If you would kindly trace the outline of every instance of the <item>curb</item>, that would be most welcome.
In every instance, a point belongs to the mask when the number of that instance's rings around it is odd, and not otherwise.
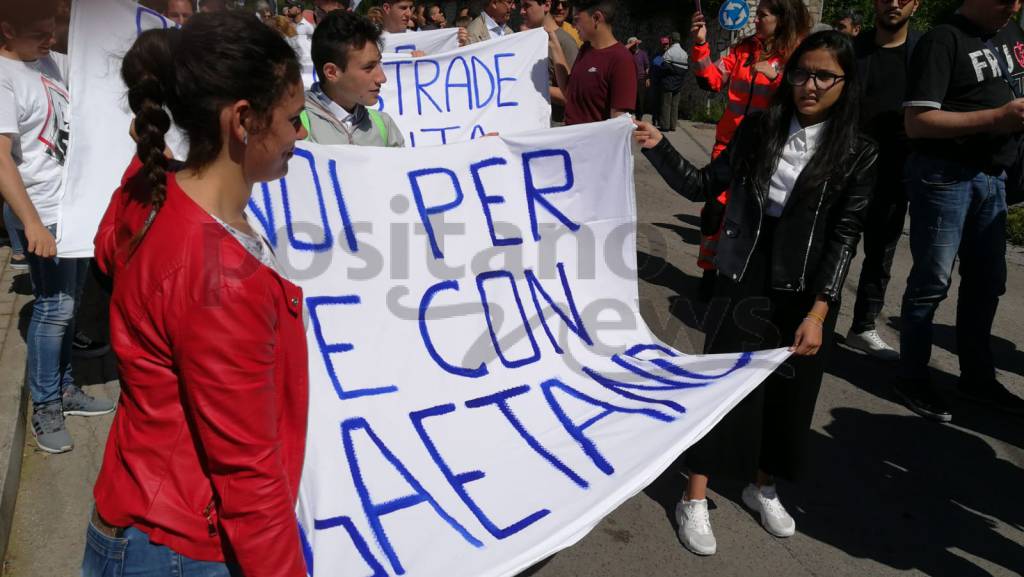
[[[26,350],[25,344],[19,333],[18,306],[27,302],[26,298],[12,293],[0,292],[0,323],[5,315],[8,320],[7,326],[2,328],[5,337],[0,341],[0,365],[8,370],[0,370],[0,559],[5,558],[12,529],[21,473],[23,452],[25,444],[27,409],[24,369]],[[0,291],[9,288],[13,277],[12,271],[7,268],[7,254],[0,260],[3,273],[0,277]],[[19,367],[11,371],[9,367]]]

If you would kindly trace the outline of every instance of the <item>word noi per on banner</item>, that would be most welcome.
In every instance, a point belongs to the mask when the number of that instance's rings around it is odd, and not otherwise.
[[[488,133],[512,134],[549,127],[550,121],[546,71],[547,46],[544,31],[531,31],[420,59],[397,55],[389,56],[385,65],[392,79],[382,87],[381,104],[403,131],[408,145],[429,145],[464,141]],[[61,257],[75,258],[92,256],[92,241],[107,202],[134,153],[134,144],[127,133],[131,118],[124,96],[126,90],[118,74],[120,58],[142,30],[175,26],[159,14],[130,0],[105,0],[101,2],[72,4],[69,57],[75,78],[71,85],[72,109],[90,111],[77,117],[70,139],[68,167],[58,232],[58,250]],[[169,135],[169,145],[177,158],[183,158],[185,147],[175,129]],[[420,37],[418,33],[397,34],[405,44]],[[124,130],[111,130],[121,124]]]
[[[786,351],[690,358],[658,343],[639,316],[636,279],[615,275],[598,259],[594,279],[577,276],[581,248],[570,241],[556,244],[555,274],[546,280],[538,268],[543,237],[569,231],[569,239],[586,230],[601,240],[635,221],[629,118],[415,150],[301,145],[284,180],[264,186],[249,205],[251,220],[265,235],[280,259],[295,262],[329,252],[327,269],[300,282],[305,295],[310,353],[310,418],[307,455],[298,510],[309,571],[317,575],[511,575],[581,537],[606,514],[645,486],[789,355]],[[344,271],[370,247],[387,256],[409,248],[392,230],[422,229],[408,278],[353,278]],[[412,319],[389,312],[389,293],[398,283],[405,287],[417,313]],[[491,268],[446,276],[431,272],[431,262],[446,262],[445,271],[460,271],[481,252],[493,252]],[[465,228],[458,242],[446,242],[438,229],[441,221]],[[620,242],[635,268],[635,245],[631,237]],[[504,251],[515,252],[522,260],[502,258]],[[388,225],[359,228],[359,221]],[[509,223],[516,236],[495,224]]]

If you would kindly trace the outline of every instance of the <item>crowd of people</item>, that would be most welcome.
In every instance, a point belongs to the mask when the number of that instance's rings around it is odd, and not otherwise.
[[[794,355],[687,452],[688,482],[676,512],[682,545],[701,556],[717,552],[706,500],[709,478],[722,474],[751,480],[741,497],[772,536],[792,536],[797,527],[778,496],[775,478],[797,478],[804,467],[804,443],[832,348],[845,282],[862,237],[865,255],[846,344],[899,369],[894,389],[912,411],[937,422],[951,421],[951,408],[929,379],[933,316],[950,288],[955,259],[961,261],[957,325],[961,394],[999,410],[1024,415],[1024,402],[997,381],[990,334],[1006,279],[1006,195],[1021,192],[1024,119],[1024,34],[1013,20],[1021,0],[965,0],[955,16],[922,34],[910,28],[921,0],[876,0],[872,28],[851,12],[836,20],[836,30],[812,32],[812,20],[801,0],[762,0],[754,14],[754,33],[719,55],[711,51],[704,14],[694,12],[688,37],[673,32],[652,59],[634,36],[621,44],[614,31],[621,8],[616,0],[483,0],[449,15],[440,4],[379,0],[363,16],[350,10],[349,1],[316,0],[311,12],[303,2],[259,3],[255,15],[230,9],[224,0],[163,0],[146,4],[181,26],[142,32],[121,63],[137,149],[96,233],[94,270],[111,284],[110,328],[122,388],[95,494],[82,575],[166,574],[162,568],[181,567],[184,574],[306,575],[294,510],[304,452],[308,383],[301,291],[282,274],[270,245],[249,225],[244,212],[254,185],[283,177],[296,141],[386,147],[405,146],[395,119],[373,107],[385,82],[381,48],[385,35],[455,26],[462,45],[511,34],[510,15],[518,8],[524,28],[547,30],[553,121],[570,125],[634,114],[636,144],[670,187],[689,200],[703,202],[699,267],[705,271],[697,299],[722,299],[729,306],[723,325],[706,333],[707,354],[789,347]],[[41,450],[59,454],[73,448],[65,416],[108,414],[116,403],[92,397],[74,383],[72,352],[103,353],[103,343],[76,342],[75,316],[91,260],[56,257],[59,192],[71,129],[66,48],[68,0],[6,0],[0,8],[0,184],[14,267],[28,268],[35,298],[27,339],[27,386],[33,402],[32,431]],[[682,79],[692,72],[702,90],[727,93],[710,164],[697,168],[679,154],[663,133],[676,130]],[[899,353],[875,330],[908,211],[913,265],[903,296]],[[213,274],[193,255],[207,249],[213,227],[223,267],[249,262],[253,275]],[[186,158],[172,158],[164,140],[173,120],[190,143]],[[305,91],[300,74],[308,57],[319,81]],[[656,85],[661,97],[647,122],[648,94]]]

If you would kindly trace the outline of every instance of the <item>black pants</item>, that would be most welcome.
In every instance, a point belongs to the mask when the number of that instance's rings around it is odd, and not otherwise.
[[[840,306],[836,302],[829,310],[823,330],[823,344],[817,355],[809,357],[792,356],[742,401],[710,432],[687,451],[687,465],[691,472],[705,475],[720,474],[751,481],[758,470],[781,478],[796,479],[802,469],[808,435]],[[771,253],[772,237],[771,233],[762,236],[744,278],[739,283],[719,276],[715,289],[716,299],[728,299],[727,313],[717,327],[706,327],[705,352],[709,354],[761,350],[792,345],[796,330],[814,305],[815,294],[775,291],[770,288]]]
[[[638,82],[636,108],[636,118],[642,121],[647,110],[647,98],[648,88],[644,85],[648,81],[644,79],[639,79]]]
[[[660,120],[660,126],[662,130],[674,130],[677,128],[679,113],[679,108],[682,95],[681,91],[672,92],[666,91],[662,93]]]
[[[852,332],[859,333],[875,329],[875,322],[883,307],[887,287],[891,277],[891,269],[895,252],[904,228],[908,205],[904,182],[902,162],[896,162],[884,172],[880,171],[864,230],[864,260],[858,284],[857,297],[853,313]]]

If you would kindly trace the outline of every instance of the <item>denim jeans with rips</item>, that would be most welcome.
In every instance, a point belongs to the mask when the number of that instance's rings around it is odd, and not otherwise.
[[[27,336],[27,384],[35,407],[59,401],[63,390],[74,383],[72,371],[72,343],[75,331],[74,322],[78,301],[86,279],[90,259],[84,258],[69,259],[56,257],[46,260],[28,252],[26,255],[35,298]],[[28,246],[24,231],[20,229],[19,234],[24,246]],[[49,227],[50,232],[56,234],[56,225]]]
[[[947,296],[956,257],[960,259],[960,278],[956,323],[956,337],[962,381],[966,386],[996,379],[990,340],[990,335],[1000,296],[1005,293],[1007,273],[1006,256],[1006,217],[1005,175],[990,175],[954,162],[914,153],[907,163],[907,189],[911,222],[910,242],[913,264],[903,298],[901,332],[902,377],[913,379],[927,379],[933,336],[933,318],[938,306]]]

